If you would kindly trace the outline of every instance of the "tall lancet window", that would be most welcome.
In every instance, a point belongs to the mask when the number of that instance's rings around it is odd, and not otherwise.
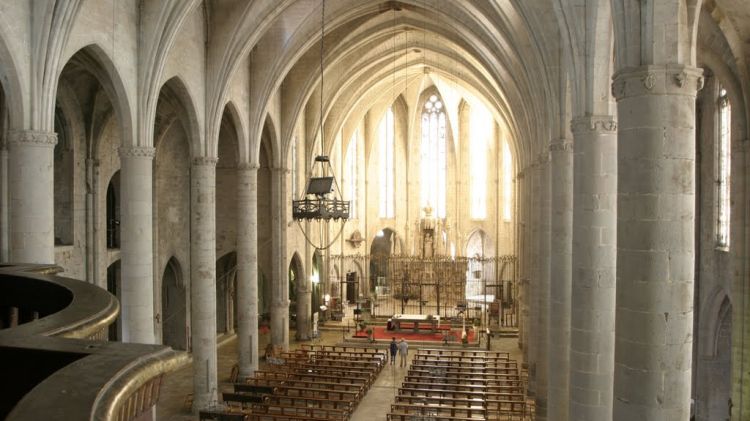
[[[503,217],[504,221],[509,222],[511,221],[512,211],[512,202],[513,186],[512,175],[513,173],[511,152],[507,140],[503,142],[502,157],[502,188],[503,210]]]
[[[395,192],[395,180],[394,155],[395,143],[394,114],[391,106],[389,107],[379,126],[380,152],[381,165],[380,166],[380,197],[379,216],[382,218],[393,218],[395,214],[394,208]]]
[[[727,95],[727,90],[721,87],[718,103],[718,141],[716,154],[717,172],[717,245],[720,247],[729,247],[730,203],[731,131],[731,105]]]
[[[488,146],[493,135],[493,129],[494,121],[490,113],[483,106],[473,108],[470,117],[470,143],[469,148],[470,162],[469,166],[470,184],[470,214],[472,219],[485,219],[487,211],[487,164]]]
[[[359,130],[358,129],[353,133],[348,146],[345,161],[346,197],[350,202],[350,219],[357,219],[357,206],[358,184],[358,174],[357,167]]]
[[[423,208],[428,205],[433,208],[433,215],[439,218],[446,218],[446,190],[447,168],[446,137],[446,118],[443,101],[436,95],[431,95],[425,103],[422,115],[421,164],[421,203]]]

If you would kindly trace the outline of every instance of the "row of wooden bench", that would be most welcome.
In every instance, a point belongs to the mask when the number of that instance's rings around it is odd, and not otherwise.
[[[368,348],[310,346],[294,351],[281,353],[277,359],[284,362],[270,369],[257,371],[253,377],[242,382],[233,384],[233,390],[222,393],[222,398],[228,409],[218,414],[205,414],[219,420],[267,421],[278,420],[318,420],[341,421],[348,420],[354,410],[374,381],[386,362],[386,352]],[[232,418],[220,418],[224,415]]]
[[[526,398],[516,362],[510,358],[508,353],[498,352],[466,350],[422,349],[416,353],[388,415],[388,420],[394,421],[441,420],[475,421],[484,420],[521,421],[526,419]]]

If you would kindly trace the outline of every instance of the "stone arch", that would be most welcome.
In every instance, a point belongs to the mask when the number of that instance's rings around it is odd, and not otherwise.
[[[225,120],[231,123],[233,129],[237,140],[237,159],[241,162],[247,162],[249,154],[248,146],[248,132],[245,120],[241,115],[237,106],[233,101],[228,101],[226,102],[222,116],[222,125],[224,125]]]
[[[267,114],[261,132],[260,142],[258,147],[265,149],[266,154],[270,158],[269,162],[272,168],[278,168],[280,164],[286,162],[280,152],[280,146],[278,143],[277,128],[270,114]]]
[[[699,340],[698,347],[699,356],[702,358],[716,358],[716,339],[718,335],[718,330],[723,308],[727,305],[731,306],[731,300],[729,295],[722,286],[716,286],[707,297],[701,307],[701,316],[699,322],[700,331],[698,336],[703,339]]]
[[[184,350],[188,350],[187,321],[187,291],[183,270],[179,262],[176,257],[172,256],[168,261],[163,270],[161,279],[162,295],[161,315],[162,323],[162,343],[172,347],[173,349]]]
[[[19,72],[18,63],[11,50],[6,40],[10,39],[11,36],[7,33],[8,29],[12,27],[7,21],[4,15],[0,13],[0,85],[7,104],[17,104],[13,107],[7,107],[8,117],[8,129],[20,129],[26,127],[29,117],[27,113],[29,106],[28,102],[29,98],[24,94],[23,86],[27,85],[23,79],[23,73]]]
[[[108,249],[119,249],[120,245],[120,170],[117,170],[112,176],[108,183],[106,197],[106,243]]]
[[[76,51],[67,63],[75,62],[94,76],[105,93],[112,107],[121,131],[122,143],[131,142],[134,136],[134,114],[129,95],[120,73],[111,58],[103,48],[97,44],[89,44]],[[92,140],[90,156],[96,156],[99,135],[107,123],[108,115],[102,115],[96,121],[92,121],[92,132],[89,136]]]
[[[159,99],[157,103],[157,120],[154,124],[158,126],[158,109],[163,99],[168,100],[175,107],[177,114],[177,119],[182,123],[189,145],[191,158],[204,156],[202,131],[200,125],[196,109],[194,97],[185,83],[179,76],[173,76],[162,85],[159,94]],[[155,141],[158,139],[155,131]]]

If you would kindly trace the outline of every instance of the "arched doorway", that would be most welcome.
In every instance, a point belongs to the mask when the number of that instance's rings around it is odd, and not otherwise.
[[[172,257],[168,261],[163,273],[162,280],[162,343],[171,347],[177,350],[187,350],[186,319],[186,291],[181,267],[176,258]]]
[[[121,276],[121,264],[120,260],[117,260],[108,267],[107,272],[107,291],[116,297],[120,300]],[[121,314],[120,312],[115,322],[109,325],[108,336],[108,341],[120,341],[122,332]]]
[[[725,297],[721,305],[719,312],[715,321],[716,325],[713,336],[708,339],[712,341],[713,355],[706,360],[708,388],[704,389],[708,392],[707,400],[707,420],[720,420],[729,419],[729,402],[732,395],[732,369],[731,365],[732,343],[732,306],[728,297]]]
[[[388,228],[384,228],[378,232],[372,242],[370,250],[370,290],[377,295],[389,294],[389,286],[387,282],[388,270],[388,260],[393,251],[395,236],[394,231]]]
[[[236,284],[236,273],[237,265],[236,261],[237,257],[236,252],[230,252],[217,260],[216,267],[216,313],[217,333],[227,333],[233,331],[234,325],[234,314],[236,314],[236,302],[235,298]]]
[[[111,178],[107,188],[106,203],[107,249],[119,249],[120,245],[120,171],[118,170]]]

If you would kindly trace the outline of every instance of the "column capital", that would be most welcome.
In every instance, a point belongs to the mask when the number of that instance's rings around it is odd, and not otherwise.
[[[154,147],[134,146],[124,146],[119,148],[119,152],[120,158],[145,158],[154,159],[156,151]]]
[[[539,153],[536,159],[536,161],[533,165],[538,168],[550,162],[550,157],[549,152],[550,151],[546,150]]]
[[[290,173],[290,170],[284,167],[272,167],[271,170],[272,172],[277,173]]]
[[[12,130],[8,132],[8,145],[23,145],[41,147],[54,147],[57,143],[58,134],[54,132],[27,130]]]
[[[242,170],[257,170],[261,167],[257,164],[246,162],[242,162],[237,165],[237,169]]]
[[[573,151],[573,142],[566,139],[561,139],[554,141],[549,144],[549,151],[552,152],[568,152],[568,153]]]
[[[585,116],[574,117],[571,121],[571,130],[574,135],[589,132],[609,133],[613,134],[617,132],[617,121],[615,121],[614,117],[610,115],[589,115]]]
[[[206,157],[200,156],[202,157],[194,157],[192,160],[192,165],[195,166],[211,166],[215,167],[218,161],[218,158],[214,157]]]
[[[703,88],[705,82],[702,69],[679,64],[668,64],[664,65],[648,65],[621,69],[615,73],[611,87],[613,96],[618,100],[634,96],[651,95],[676,95],[695,96],[698,91]]]

